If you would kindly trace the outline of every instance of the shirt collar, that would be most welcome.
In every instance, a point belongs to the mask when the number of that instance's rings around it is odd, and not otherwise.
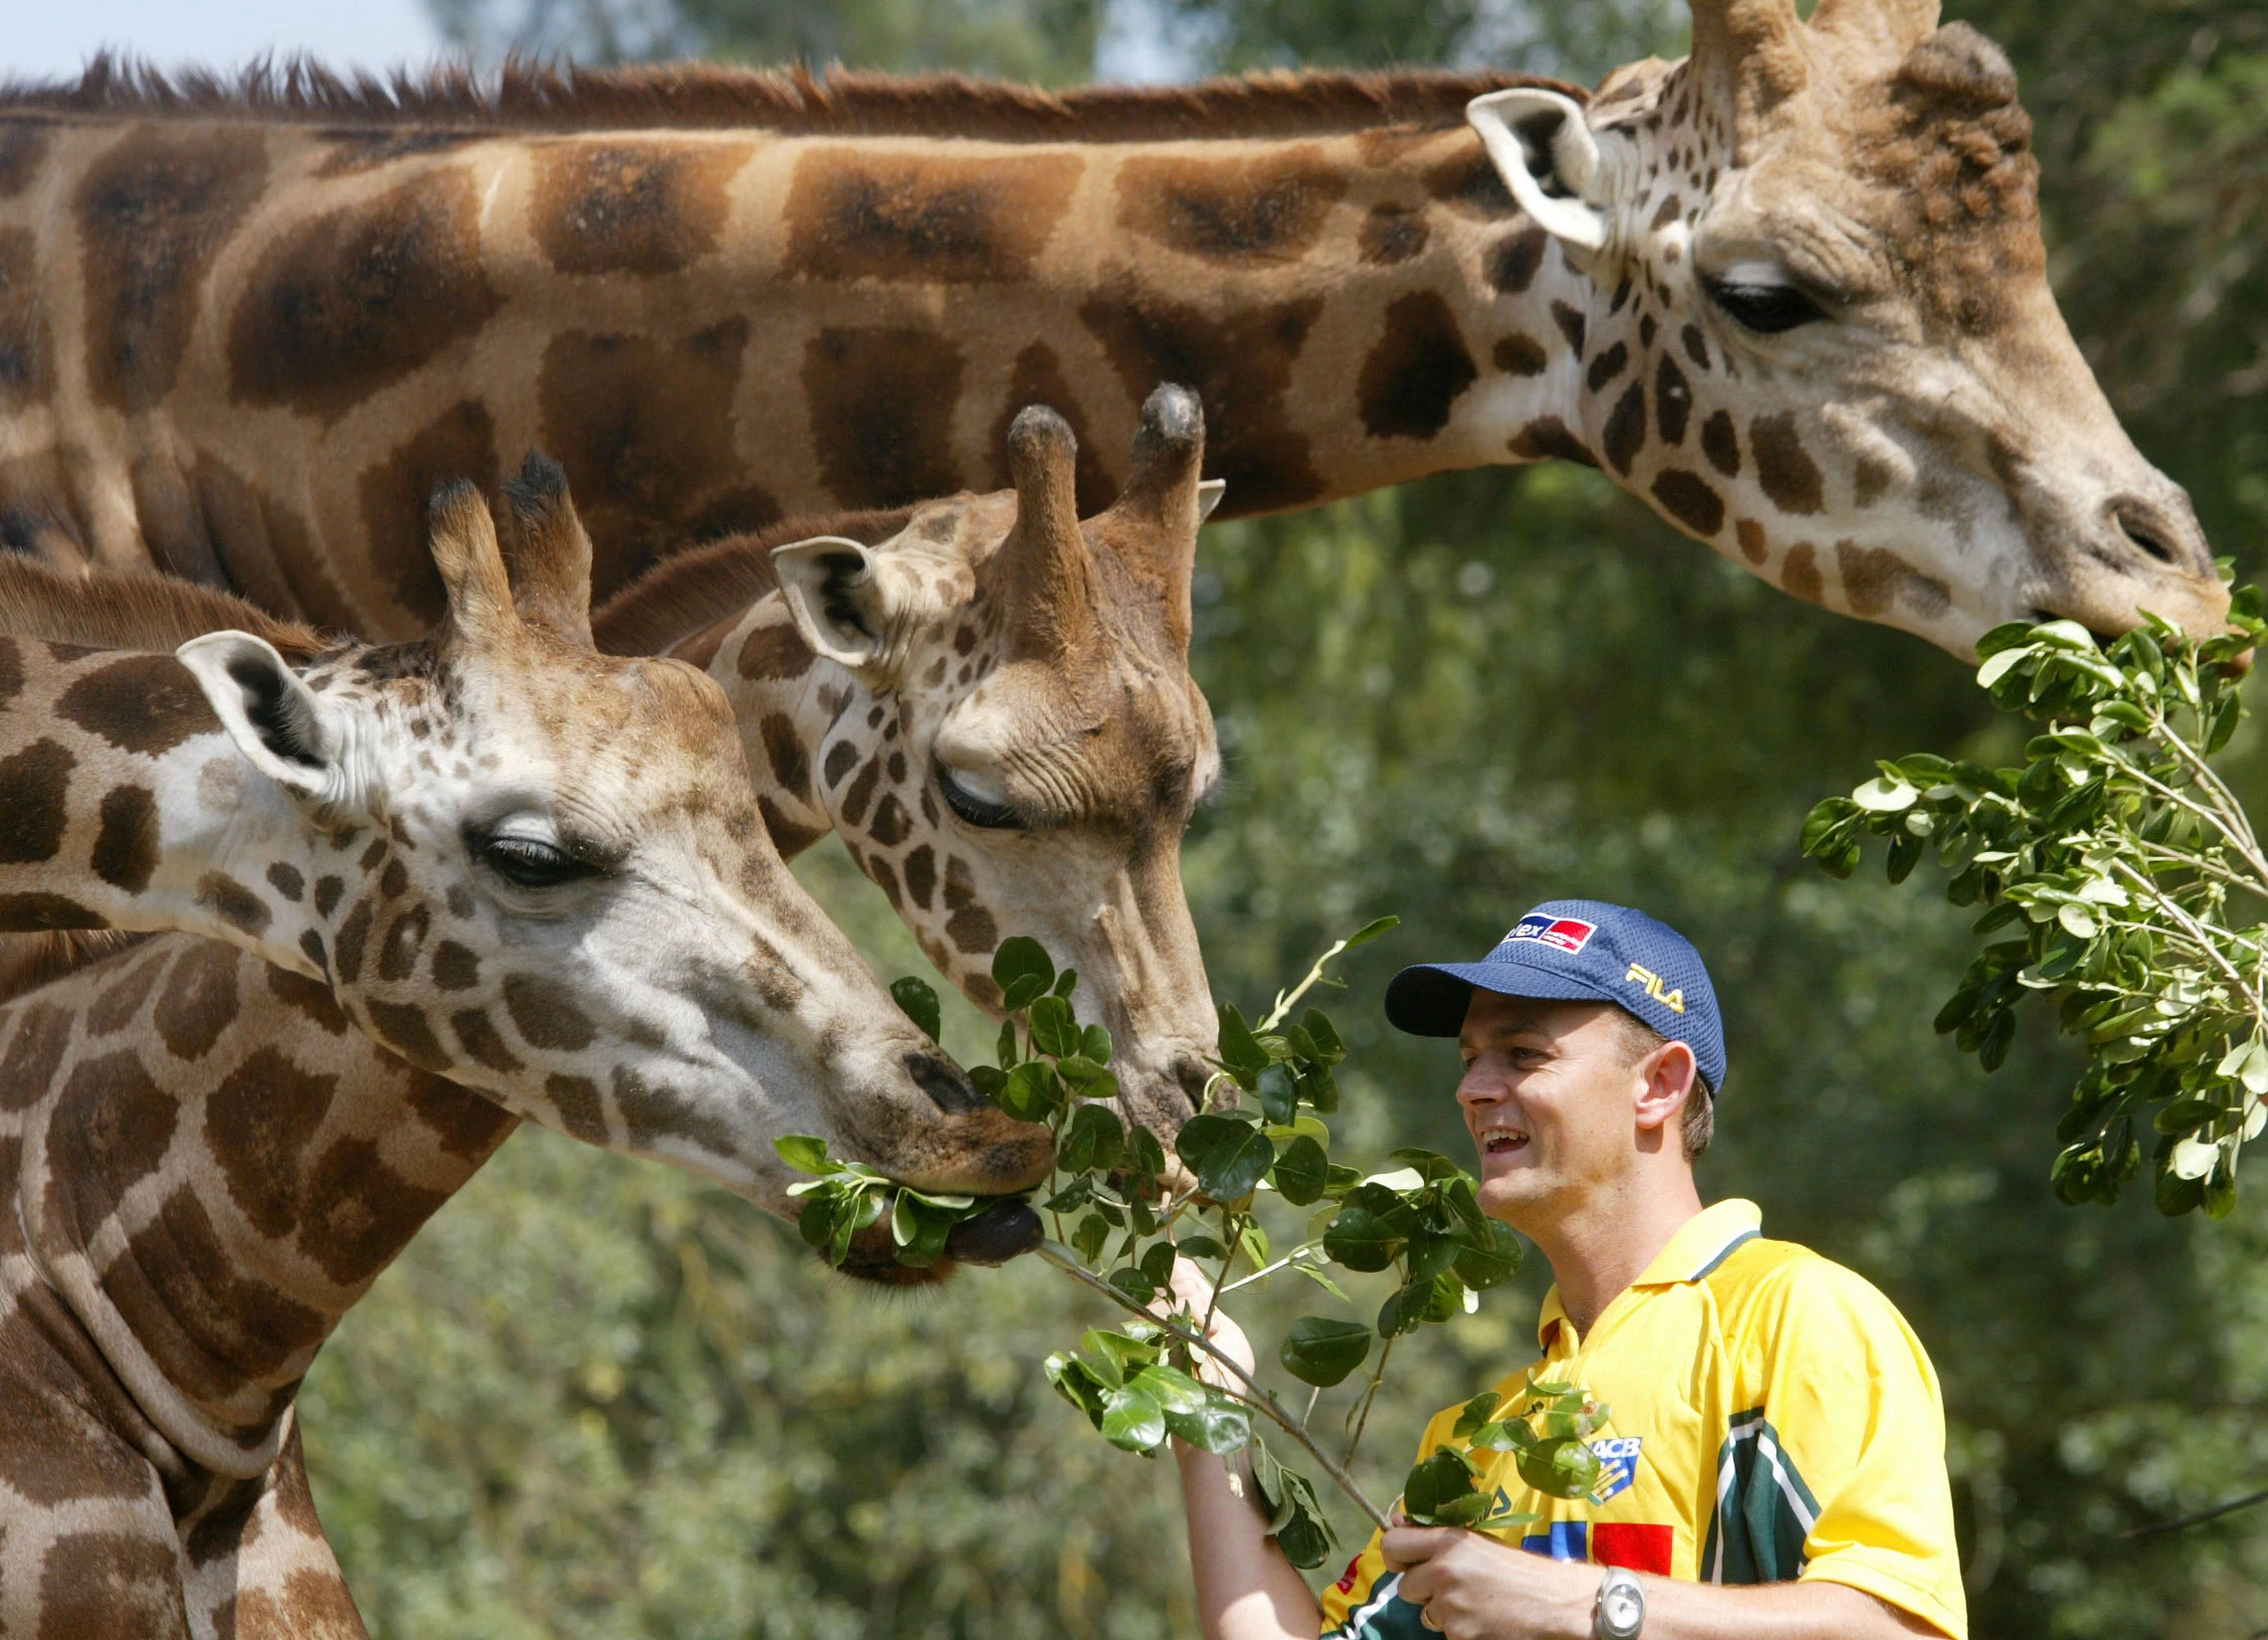
[[[1677,1286],[1699,1282],[1711,1274],[1741,1245],[1760,1235],[1760,1209],[1752,1201],[1733,1197],[1702,1210],[1680,1227],[1632,1286],[1636,1288]],[[1538,1332],[1540,1345],[1548,1353],[1567,1317],[1555,1283],[1546,1294],[1539,1315]]]

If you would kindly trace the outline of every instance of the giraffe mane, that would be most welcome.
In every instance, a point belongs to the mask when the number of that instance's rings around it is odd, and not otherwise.
[[[1056,90],[949,74],[894,76],[795,67],[766,71],[695,62],[591,69],[514,58],[492,77],[455,63],[386,75],[338,74],[306,57],[262,58],[232,74],[200,68],[167,73],[139,59],[105,52],[93,57],[77,81],[0,83],[0,111],[334,122],[347,127],[448,126],[481,130],[693,127],[754,128],[791,133],[979,137],[1000,140],[1157,140],[1320,133],[1383,125],[1458,126],[1472,97],[1511,86],[1539,86],[1583,100],[1583,90],[1546,78],[1492,70],[1273,71],[1173,87],[1095,86]]]
[[[823,534],[839,535],[875,546],[904,528],[914,509],[904,508],[785,520],[757,531],[725,537],[670,556],[611,596],[591,617],[598,650],[617,655],[658,655],[691,634],[776,590],[778,584],[770,554],[779,545]]]
[[[242,630],[265,639],[289,660],[309,660],[329,647],[313,629],[277,618],[245,600],[216,589],[162,575],[96,571],[72,575],[31,559],[0,554],[0,634],[99,648],[169,651],[193,638],[217,631]]]

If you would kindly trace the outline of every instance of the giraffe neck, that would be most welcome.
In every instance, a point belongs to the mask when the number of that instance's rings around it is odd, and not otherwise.
[[[22,212],[27,279],[127,256],[102,206],[188,173],[205,185],[163,219],[203,278],[167,292],[165,335],[125,350],[127,317],[96,291],[70,335],[23,338],[25,354],[55,361],[42,378],[53,447],[28,450],[0,487],[61,500],[96,560],[160,564],[368,637],[414,635],[440,611],[440,588],[417,545],[419,508],[437,477],[494,475],[500,452],[539,444],[563,461],[594,540],[601,597],[676,542],[776,521],[1004,485],[1004,429],[1027,403],[1054,405],[1080,436],[1084,510],[1116,493],[1143,398],[1164,379],[1192,385],[1206,406],[1209,475],[1226,479],[1230,515],[1304,506],[1464,466],[1580,453],[1576,343],[1593,292],[1514,204],[1458,110],[1477,77],[1400,115],[1379,102],[1289,122],[1187,123],[1163,136],[959,136],[727,128],[371,133],[266,122],[82,120],[41,127],[33,184],[0,205],[0,234]],[[167,434],[126,449],[105,432],[120,411]],[[378,290],[358,270],[379,257],[405,270]],[[66,462],[67,432],[93,455]]]
[[[517,1124],[502,1107],[385,1054],[353,1027],[321,984],[213,941],[178,934],[149,941],[0,1007],[0,1159],[15,1164],[16,1218],[34,1263],[178,1460],[232,1477],[258,1474],[273,1460],[298,1383],[340,1319],[419,1228],[478,1168]]]
[[[176,929],[228,940],[309,977],[319,975],[323,916],[314,882],[343,868],[316,858],[306,817],[275,784],[247,765],[186,668],[170,656],[96,650],[0,637],[0,930],[17,932],[61,928]]]

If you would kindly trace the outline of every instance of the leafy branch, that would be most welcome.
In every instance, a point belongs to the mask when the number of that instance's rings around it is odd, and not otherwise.
[[[1888,879],[1900,883],[1932,848],[1952,875],[1946,892],[1955,905],[1984,907],[1974,931],[2000,937],[1977,953],[1936,1024],[1992,1071],[2009,1053],[2019,1008],[2030,998],[2055,1001],[2063,1031],[2084,1038],[2088,1060],[2060,1126],[2052,1178],[2062,1200],[2112,1202],[2141,1169],[2144,1130],[2153,1132],[2157,1205],[2170,1215],[2201,1207],[2216,1219],[2234,1208],[2239,1151],[2268,1125],[2268,931],[2251,913],[2268,897],[2268,862],[2242,804],[2209,763],[2242,720],[2240,660],[2267,631],[2258,587],[2235,592],[2229,632],[2198,642],[2155,616],[2105,649],[2075,622],[2001,626],[1981,640],[1978,680],[1999,706],[2046,725],[2026,746],[2023,766],[1999,768],[1923,753],[1879,764],[1877,778],[1814,807],[1803,828],[1802,851],[1838,878],[1852,874],[1869,836],[1886,839]]]
[[[1007,1114],[1047,1126],[1056,1138],[1056,1168],[1034,1202],[1053,1230],[1040,1256],[1128,1315],[1116,1330],[1097,1329],[1044,1363],[1049,1380],[1114,1446],[1153,1456],[1171,1436],[1222,1456],[1247,1451],[1271,1535],[1295,1565],[1322,1564],[1334,1540],[1311,1480],[1276,1457],[1255,1426],[1266,1423],[1382,1529],[1388,1517],[1352,1479],[1353,1460],[1396,1339],[1474,1309],[1480,1292],[1509,1280],[1522,1263],[1519,1238],[1480,1210],[1475,1179],[1446,1157],[1419,1148],[1392,1151],[1392,1169],[1368,1174],[1332,1160],[1329,1116],[1339,1111],[1345,1045],[1327,1014],[1301,1004],[1338,957],[1394,926],[1388,917],[1335,943],[1254,1027],[1233,1005],[1221,1004],[1218,1054],[1201,1109],[1175,1136],[1176,1171],[1154,1134],[1126,1127],[1108,1103],[1117,1093],[1108,1031],[1078,1022],[1070,1004],[1078,982],[1030,938],[1005,940],[992,964],[1006,1011],[995,1064],[969,1074]],[[900,1260],[933,1263],[953,1225],[990,1203],[900,1188],[870,1167],[829,1157],[818,1139],[789,1138],[780,1154],[815,1177],[798,1182],[804,1239],[838,1264],[856,1237],[885,1222]],[[1283,1273],[1297,1274],[1349,1310],[1354,1304],[1335,1273],[1392,1276],[1394,1286],[1373,1317],[1303,1315],[1275,1349],[1275,1364],[1309,1391],[1297,1409],[1211,1339],[1220,1297]],[[1586,1441],[1606,1415],[1568,1385],[1533,1385],[1523,1411],[1498,1413],[1496,1396],[1468,1434],[1479,1451],[1512,1451],[1524,1480],[1554,1497],[1588,1496],[1600,1469]],[[1527,1517],[1491,1516],[1472,1459],[1443,1453],[1410,1471],[1401,1512],[1421,1523],[1507,1525]],[[1374,1367],[1344,1412],[1345,1450],[1335,1459],[1314,1427],[1318,1401],[1373,1358]],[[1257,1209],[1264,1195],[1311,1211],[1301,1241],[1277,1253]],[[934,1038],[940,1017],[934,991],[911,977],[892,986],[903,1008]],[[1212,1291],[1201,1312],[1171,1298],[1175,1265],[1195,1264]]]

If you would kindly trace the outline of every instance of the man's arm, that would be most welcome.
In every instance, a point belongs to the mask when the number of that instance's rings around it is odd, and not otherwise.
[[[1386,1533],[1382,1545],[1388,1565],[1402,1572],[1398,1597],[1423,1606],[1427,1623],[1454,1640],[1591,1640],[1594,1605],[1604,1567],[1551,1560],[1470,1532],[1404,1527]],[[1642,1640],[1908,1640],[1912,1636],[1939,1636],[1937,1628],[1864,1592],[1822,1579],[1745,1587],[1725,1587],[1640,1575],[1646,1603]]]
[[[1267,1536],[1248,1456],[1240,1452],[1227,1461],[1176,1439],[1172,1440],[1184,1496],[1197,1610],[1205,1640],[1316,1640],[1322,1613],[1304,1580]],[[1250,1373],[1255,1354],[1242,1329],[1214,1305],[1212,1288],[1194,1264],[1176,1260],[1171,1280],[1176,1297],[1198,1317],[1211,1311],[1210,1341]],[[1223,1387],[1238,1388],[1214,1362],[1199,1360],[1198,1375]]]
[[[1316,1640],[1322,1613],[1304,1580],[1266,1534],[1247,1457],[1241,1453],[1228,1461],[1176,1440],[1174,1444],[1185,1501],[1197,1612],[1205,1640]]]

